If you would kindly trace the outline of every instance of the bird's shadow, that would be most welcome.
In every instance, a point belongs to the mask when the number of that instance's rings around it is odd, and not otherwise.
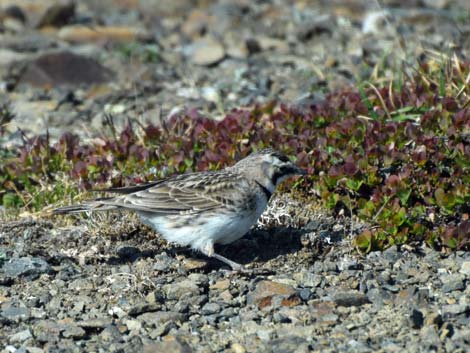
[[[226,245],[215,244],[215,252],[231,260],[241,264],[246,265],[254,262],[263,263],[275,258],[300,251],[303,246],[301,240],[302,235],[308,232],[308,230],[284,227],[274,227],[268,230],[253,229],[242,238],[233,243]],[[196,258],[206,260],[208,269],[216,269],[228,266],[223,263],[213,258],[209,258],[203,254],[186,247],[180,247],[176,245],[163,249],[153,248],[140,251],[138,247],[130,245],[116,249],[116,254],[107,260],[108,264],[117,265],[127,263],[132,263],[141,258],[153,257],[163,251],[166,251],[171,257],[175,257],[179,254],[183,254],[189,258]]]
[[[228,245],[216,245],[216,252],[234,261],[245,265],[256,261],[262,263],[281,256],[300,251],[303,246],[301,240],[302,235],[306,233],[306,230],[284,227],[275,227],[268,230],[253,230],[237,241]]]

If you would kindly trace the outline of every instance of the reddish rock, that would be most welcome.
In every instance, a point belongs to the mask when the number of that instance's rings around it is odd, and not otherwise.
[[[63,27],[58,31],[57,36],[64,41],[75,43],[95,43],[118,42],[130,42],[148,38],[148,34],[143,30],[137,27],[115,26],[98,26],[90,27],[78,25],[72,25]]]
[[[258,283],[258,284],[253,292],[249,293],[248,298],[248,304],[256,304],[259,308],[263,308],[271,306],[285,306],[289,307],[297,305],[301,302],[296,290],[292,287],[288,285],[276,282],[269,281],[265,280]]]

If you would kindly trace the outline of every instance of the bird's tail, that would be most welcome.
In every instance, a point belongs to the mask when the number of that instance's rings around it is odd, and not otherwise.
[[[76,205],[72,205],[58,208],[53,210],[53,214],[63,214],[76,213],[92,211],[105,211],[118,209],[120,207],[113,205],[107,204],[102,201],[113,200],[113,196],[108,198],[102,198],[85,202],[81,204]]]

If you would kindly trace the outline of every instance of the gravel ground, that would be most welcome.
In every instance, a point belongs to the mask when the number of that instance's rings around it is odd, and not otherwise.
[[[269,217],[239,242],[219,249],[221,253],[254,269],[253,275],[228,272],[220,263],[166,243],[130,215],[98,216],[92,219],[82,218],[19,219],[0,223],[0,352],[275,352],[429,352],[465,352],[470,350],[470,254],[460,252],[449,254],[439,253],[418,245],[361,256],[352,248],[350,238],[364,226],[314,212],[303,216],[301,222],[292,222],[284,216],[273,223]],[[14,0],[0,0],[0,103],[9,102],[16,115],[0,140],[3,146],[14,146],[22,141],[22,132],[29,136],[48,130],[53,140],[67,130],[78,134],[86,141],[106,132],[105,113],[112,113],[119,128],[128,118],[155,123],[185,109],[195,109],[217,120],[232,108],[275,100],[302,106],[321,100],[327,92],[357,85],[358,81],[371,78],[385,83],[424,56],[437,59],[454,54],[470,58],[470,6],[467,0],[380,1],[327,1],[198,1],[199,7],[189,0],[157,1],[79,1],[72,9],[69,2]]]
[[[441,254],[424,247],[392,248],[362,256],[353,251],[345,233],[349,226],[328,217],[318,217],[299,229],[282,227],[258,228],[236,243],[219,249],[221,253],[252,268],[253,274],[233,273],[218,262],[166,244],[144,227],[139,227],[131,216],[111,216],[103,220],[77,220],[73,226],[59,226],[51,221],[26,220],[7,223],[0,228],[0,252],[3,263],[0,272],[0,342],[4,342],[3,352],[67,352],[71,351],[134,352],[307,352],[311,351],[334,352],[426,352],[430,351],[467,352],[470,346],[470,253]],[[116,222],[118,226],[107,235],[100,230]]]

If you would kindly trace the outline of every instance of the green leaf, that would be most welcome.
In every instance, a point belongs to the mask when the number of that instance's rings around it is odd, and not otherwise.
[[[374,120],[378,120],[379,118],[378,114],[374,111],[372,102],[368,99],[367,94],[362,83],[358,87],[359,92],[362,99],[362,101],[366,106],[368,110],[369,114]]]
[[[371,250],[372,242],[372,233],[368,230],[366,230],[354,238],[354,245],[360,250],[364,252],[368,252]]]
[[[349,179],[346,181],[346,185],[350,190],[357,191],[358,191],[361,186],[362,186],[363,182],[364,181],[360,180]]]
[[[94,173],[98,171],[98,167],[94,165],[90,164],[88,166],[87,164],[87,169],[91,174]]]
[[[359,204],[359,208],[358,215],[363,217],[360,218],[365,218],[365,219],[373,217],[373,216],[376,212],[376,208],[374,203],[370,200],[366,201],[364,199],[360,199],[358,203]]]
[[[450,248],[453,249],[457,248],[458,243],[457,239],[453,238],[447,238],[446,240],[445,238],[444,245],[445,245]]]
[[[437,188],[434,194],[437,205],[441,207],[443,209],[447,211],[452,211],[455,205],[455,198],[451,193],[447,193],[441,188]]]
[[[393,215],[391,220],[395,226],[399,227],[400,226],[406,221],[407,217],[405,208],[401,207],[400,210]]]
[[[5,208],[10,208],[19,207],[23,205],[23,203],[20,197],[15,193],[7,193],[5,194],[4,194],[2,199],[2,203]]]
[[[410,196],[412,192],[412,189],[402,189],[397,192],[397,195],[399,199],[402,206],[406,206],[408,202]]]
[[[444,69],[441,69],[439,72],[439,95],[442,97],[446,96],[445,95],[445,82]]]
[[[326,200],[326,206],[331,209],[334,208],[339,200],[339,195],[335,193],[331,193],[327,199]]]

